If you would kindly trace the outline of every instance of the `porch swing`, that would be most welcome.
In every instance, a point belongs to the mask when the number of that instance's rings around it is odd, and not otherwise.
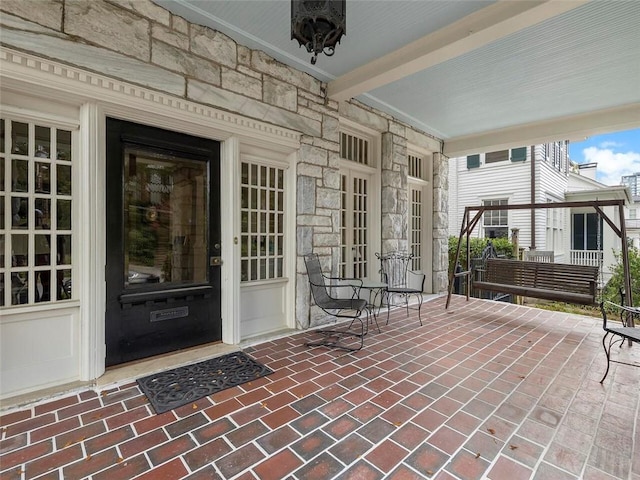
[[[466,283],[466,297],[469,301],[471,290],[477,290],[586,305],[596,305],[600,303],[599,293],[602,281],[602,254],[598,266],[565,264],[543,261],[526,261],[498,258],[489,258],[485,261],[482,279],[474,278],[470,265],[470,236],[485,212],[499,210],[524,210],[562,208],[577,208],[592,207],[611,228],[621,240],[622,258],[624,273],[624,283],[626,291],[631,292],[631,283],[624,217],[624,200],[594,200],[586,201],[559,202],[538,204],[519,204],[466,207],[458,241],[454,265],[459,263],[463,238],[466,238],[467,253],[466,258],[466,269],[451,273],[445,309],[449,307],[456,279],[464,279]],[[618,207],[620,227],[616,225],[602,209],[609,206]],[[472,212],[476,213],[471,217]]]
[[[611,348],[617,344],[640,342],[640,329],[635,328],[635,322],[640,320],[640,308],[633,306],[627,237],[624,216],[624,200],[613,200],[603,201],[592,201],[560,202],[555,203],[466,207],[455,258],[454,265],[458,265],[462,240],[466,235],[467,257],[467,270],[451,273],[445,309],[449,307],[456,278],[466,278],[466,299],[469,300],[471,288],[480,289],[523,296],[591,305],[599,305],[603,319],[603,329],[605,333],[602,341],[608,365],[599,383],[603,383],[608,374],[611,362],[640,367],[640,365],[611,359]],[[470,258],[470,235],[485,211],[496,210],[514,210],[592,207],[620,238],[624,279],[624,289],[627,293],[627,305],[618,305],[600,298],[604,286],[603,277],[603,254],[599,254],[598,266],[572,265],[552,263],[545,259],[541,261],[525,261],[496,258],[487,258],[484,267],[484,278],[480,281],[476,281],[469,266]],[[616,226],[601,208],[612,205],[618,208],[620,227]],[[621,327],[607,325],[607,310],[619,310]],[[601,222],[598,220],[598,249],[601,253]],[[469,216],[472,211],[476,212],[472,220]]]

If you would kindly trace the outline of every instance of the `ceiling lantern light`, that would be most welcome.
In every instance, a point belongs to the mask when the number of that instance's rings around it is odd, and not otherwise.
[[[333,55],[337,44],[345,33],[346,17],[346,0],[291,0],[291,39],[297,39],[300,45],[305,47],[308,52],[314,54],[310,62],[315,65],[319,52],[329,56]]]

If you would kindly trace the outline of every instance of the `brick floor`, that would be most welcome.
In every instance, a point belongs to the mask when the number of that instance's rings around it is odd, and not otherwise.
[[[640,369],[614,363],[604,385],[598,384],[605,367],[600,320],[520,306],[454,297],[450,310],[444,310],[444,298],[429,301],[422,308],[423,327],[416,318],[396,311],[380,333],[371,329],[360,352],[350,353],[303,346],[315,333],[306,332],[248,347],[245,351],[274,370],[274,374],[218,393],[175,410],[156,416],[134,381],[99,392],[90,390],[0,414],[0,479],[203,479],[319,480],[335,479],[536,479],[613,479],[640,480]],[[614,355],[630,361],[640,361],[640,347],[614,348]]]

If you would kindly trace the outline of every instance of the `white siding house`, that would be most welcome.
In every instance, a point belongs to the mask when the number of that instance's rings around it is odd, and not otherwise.
[[[624,186],[610,187],[595,181],[595,164],[580,166],[571,162],[568,157],[567,141],[538,145],[498,152],[491,152],[450,159],[449,168],[449,234],[457,237],[460,232],[465,207],[492,204],[519,204],[598,200],[624,199],[628,204],[631,200],[630,191]],[[517,229],[520,250],[548,250],[554,252],[554,260],[561,263],[590,264],[602,267],[602,282],[607,282],[609,275],[609,268],[615,261],[614,251],[619,251],[622,242],[605,222],[599,221],[593,207],[567,209],[514,210],[501,212],[489,212],[492,216],[485,215],[471,235],[482,238],[511,237],[513,230]],[[619,217],[613,206],[604,211],[618,225]]]

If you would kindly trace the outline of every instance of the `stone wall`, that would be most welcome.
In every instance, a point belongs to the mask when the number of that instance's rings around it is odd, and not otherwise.
[[[244,47],[220,32],[188,22],[147,0],[38,0],[36,9],[33,1],[3,0],[1,4],[2,45],[27,52],[196,102],[297,131],[302,132],[302,144],[297,157],[297,287],[296,312],[298,323],[305,326],[314,314],[309,315],[309,295],[302,255],[311,251],[320,253],[326,271],[335,271],[339,254],[340,194],[339,151],[339,118],[346,118],[382,134],[382,250],[407,249],[407,144],[433,144],[433,138],[397,121],[390,116],[354,101],[339,104],[326,97],[326,84],[311,76],[281,63],[262,52]],[[446,158],[439,156],[433,171],[437,177],[434,184],[434,286],[439,291],[446,289],[446,167]]]

